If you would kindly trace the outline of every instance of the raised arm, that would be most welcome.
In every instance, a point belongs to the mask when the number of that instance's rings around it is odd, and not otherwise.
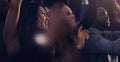
[[[20,9],[22,1],[23,0],[11,0],[11,3],[10,3],[8,12],[5,24],[3,35],[4,40],[6,44],[7,53],[10,54],[15,53],[13,52],[18,51],[19,47],[19,45],[17,33],[17,27],[18,21],[20,14]]]

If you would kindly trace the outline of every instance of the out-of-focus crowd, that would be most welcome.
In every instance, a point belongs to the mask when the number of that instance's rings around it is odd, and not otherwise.
[[[120,50],[120,9],[119,0],[103,0],[105,1],[99,0],[0,0],[0,62],[119,62]]]

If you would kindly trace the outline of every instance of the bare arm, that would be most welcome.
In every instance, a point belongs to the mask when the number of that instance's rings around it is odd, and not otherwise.
[[[5,25],[4,30],[3,37],[6,44],[7,52],[8,54],[12,54],[13,53],[19,49],[19,45],[17,35],[17,25],[20,13],[20,9],[22,1],[23,0],[11,0],[10,6],[8,12]]]

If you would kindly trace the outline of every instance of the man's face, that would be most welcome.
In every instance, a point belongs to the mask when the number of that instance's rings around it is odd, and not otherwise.
[[[56,9],[52,14],[51,12],[52,15],[50,17],[51,21],[50,19],[50,28],[54,33],[55,34],[58,36],[61,36],[68,35],[68,33],[70,33],[74,28],[76,26],[75,17],[71,10],[68,6],[65,5],[63,8]]]
[[[99,9],[98,7],[97,14],[97,20],[101,23],[103,23],[101,24],[107,27],[111,26],[110,25],[110,22],[109,17],[107,12],[104,8],[100,7]]]

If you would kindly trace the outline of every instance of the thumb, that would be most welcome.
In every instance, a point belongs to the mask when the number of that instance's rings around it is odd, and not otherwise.
[[[81,25],[78,30],[78,35],[79,33],[80,32],[81,32],[83,28],[83,26]]]

